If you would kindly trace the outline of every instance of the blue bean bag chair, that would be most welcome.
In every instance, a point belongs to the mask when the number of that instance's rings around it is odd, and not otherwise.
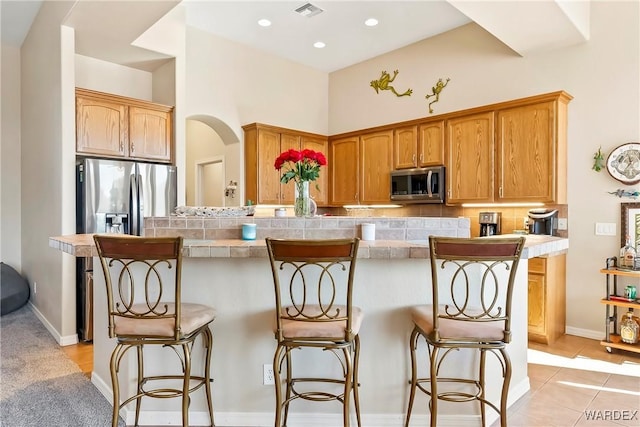
[[[0,263],[0,297],[1,301],[0,308],[0,314],[4,315],[14,311],[26,304],[30,295],[30,289],[27,280],[20,275],[17,271],[10,266],[4,263]]]

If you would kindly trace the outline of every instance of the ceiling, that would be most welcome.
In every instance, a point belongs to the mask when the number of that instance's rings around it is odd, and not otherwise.
[[[177,14],[176,5],[181,4],[187,25],[325,72],[332,72],[475,21],[520,55],[536,50],[583,42],[588,39],[588,1],[552,0],[530,1],[452,0],[394,1],[342,0],[314,1],[310,3],[324,11],[309,18],[295,12],[306,0],[269,1],[167,0],[113,0],[107,1],[77,0],[63,24],[75,28],[76,53],[149,71],[168,60],[171,56],[134,45],[135,41],[151,27],[163,25],[165,15]],[[3,43],[21,44],[41,4],[41,0],[1,0],[1,35]],[[364,20],[374,17],[380,22],[376,27],[365,27]],[[270,19],[272,26],[260,27],[256,22],[262,18]],[[312,46],[315,41],[323,41],[327,46],[319,50]]]

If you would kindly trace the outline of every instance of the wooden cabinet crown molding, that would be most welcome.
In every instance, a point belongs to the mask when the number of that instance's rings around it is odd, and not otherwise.
[[[82,96],[105,100],[105,101],[116,102],[131,106],[150,109],[158,111],[172,112],[174,107],[172,106],[162,104],[144,100],[117,95],[81,88],[75,88],[76,96]]]

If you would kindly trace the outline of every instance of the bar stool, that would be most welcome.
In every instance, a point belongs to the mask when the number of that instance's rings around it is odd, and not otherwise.
[[[213,410],[210,385],[210,368],[213,337],[208,325],[216,318],[214,309],[205,305],[181,302],[182,237],[151,238],[144,237],[95,235],[94,239],[105,278],[109,321],[109,337],[118,339],[111,356],[110,368],[113,391],[113,409],[112,426],[117,427],[120,408],[135,400],[135,425],[138,425],[142,397],[167,398],[182,397],[182,426],[189,426],[190,393],[203,387],[206,397],[210,421],[210,425],[214,427]],[[182,374],[160,375],[144,375],[144,348],[147,344],[172,348],[171,353],[177,355],[182,369]],[[133,347],[137,351],[137,392],[120,403],[120,389],[118,375],[122,358]],[[199,336],[204,346],[204,373],[199,376],[191,375],[191,355],[195,341]],[[179,380],[179,387],[171,388],[166,380]]]
[[[511,341],[510,321],[513,287],[517,268],[525,241],[524,237],[513,238],[477,239],[450,238],[429,236],[432,284],[432,304],[411,307],[411,313],[414,325],[410,339],[411,369],[410,394],[405,426],[409,426],[416,388],[430,396],[430,426],[437,427],[438,401],[460,402],[479,401],[483,427],[486,423],[485,404],[499,413],[502,427],[507,427],[507,399],[511,373],[511,364],[505,345]],[[438,372],[446,366],[446,358],[458,349],[477,349],[479,353],[479,368],[477,378],[455,378],[440,376]],[[494,353],[502,367],[503,381],[499,407],[485,398],[485,365],[487,352]],[[418,366],[416,351],[420,336],[426,340],[429,359],[429,378],[418,378]],[[439,386],[444,383],[464,384],[471,389],[470,393],[461,388],[440,390]]]
[[[267,238],[266,242],[273,275],[276,303],[274,332],[277,344],[273,362],[276,397],[275,427],[286,426],[290,401],[297,399],[316,401],[328,401],[337,400],[343,404],[343,426],[350,426],[350,396],[352,392],[358,426],[361,426],[358,387],[358,364],[360,348],[359,332],[363,318],[362,310],[352,305],[353,282],[359,239],[309,240],[282,240]],[[302,348],[318,349],[334,353],[341,365],[343,378],[325,378],[298,376],[292,374],[293,350]],[[284,396],[282,380],[283,370],[286,384]],[[310,384],[314,385],[315,391],[307,391]],[[342,385],[337,391],[334,385]]]

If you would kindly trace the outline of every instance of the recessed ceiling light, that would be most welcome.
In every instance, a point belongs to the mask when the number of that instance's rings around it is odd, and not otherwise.
[[[323,48],[327,45],[324,42],[318,41],[313,44],[313,46],[316,48]]]
[[[257,24],[263,27],[267,27],[271,26],[271,21],[267,19],[260,19]]]
[[[370,27],[378,25],[378,20],[374,18],[370,18],[365,21],[365,25]]]

